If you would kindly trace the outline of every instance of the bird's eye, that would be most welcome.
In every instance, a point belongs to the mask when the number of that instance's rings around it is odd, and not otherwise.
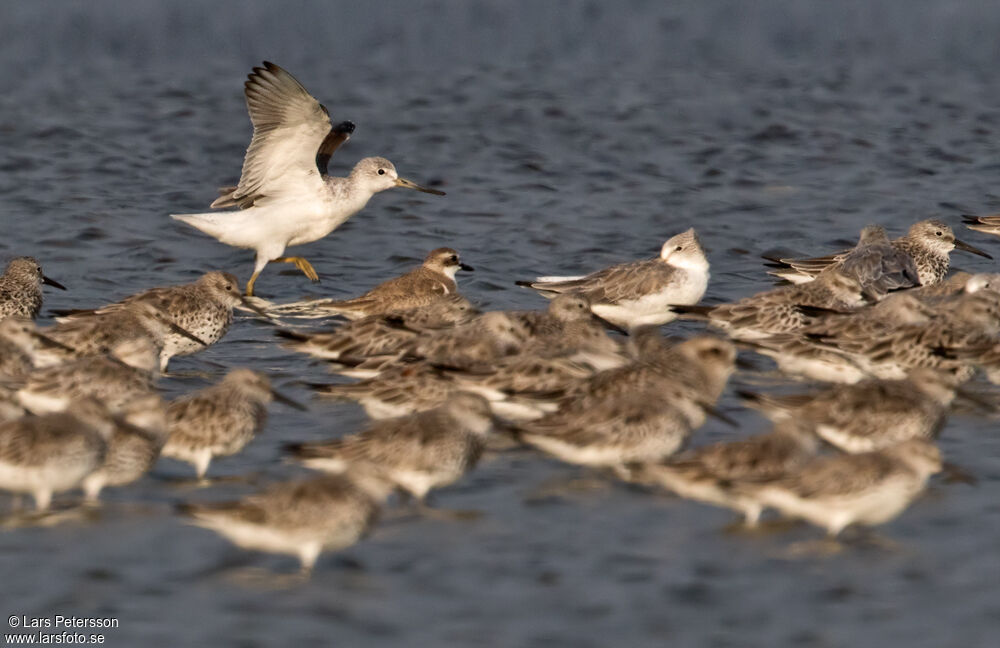
[[[935,235],[940,237],[941,235],[942,237],[943,233],[942,231],[937,231],[936,230]]]
[[[675,251],[681,251],[683,249],[682,246],[677,246],[675,249]]]
[[[232,290],[233,288],[234,287],[230,284],[226,284],[224,289],[228,291]]]
[[[458,263],[458,257],[454,255],[453,254],[450,258],[450,261],[454,263]]]
[[[385,170],[380,168],[377,172],[379,176],[380,175],[384,175],[385,174]]]

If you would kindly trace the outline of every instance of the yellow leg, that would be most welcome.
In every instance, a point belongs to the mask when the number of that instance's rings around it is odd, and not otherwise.
[[[261,272],[259,270],[253,272],[252,276],[248,282],[246,288],[245,292],[246,296],[253,296],[253,289],[255,282]]]
[[[319,282],[319,277],[312,265],[304,258],[300,257],[279,257],[272,260],[275,262],[292,263],[309,278],[312,282],[316,283]]]

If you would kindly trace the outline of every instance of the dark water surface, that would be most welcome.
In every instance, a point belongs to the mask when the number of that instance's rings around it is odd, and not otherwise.
[[[204,211],[218,186],[236,181],[250,132],[240,85],[251,66],[266,58],[287,67],[338,119],[353,119],[359,129],[330,165],[339,174],[364,155],[386,155],[414,181],[440,182],[448,197],[389,191],[327,239],[298,249],[325,278],[320,287],[272,265],[257,284],[260,294],[282,302],[310,295],[352,295],[414,264],[435,246],[455,246],[478,272],[460,282],[464,293],[486,307],[543,307],[542,300],[512,283],[535,273],[576,273],[655,253],[664,239],[694,224],[713,263],[709,298],[732,299],[769,285],[757,255],[778,245],[811,254],[843,243],[872,221],[898,234],[920,218],[998,210],[1000,4],[983,2],[709,3],[459,2],[313,3],[30,2],[0,6],[0,144],[0,248],[4,257],[33,253],[70,292],[46,295],[48,308],[86,307],[221,268],[249,278],[253,253],[230,249],[167,217],[170,212]],[[341,556],[323,556],[310,583],[290,588],[246,583],[246,572],[262,568],[280,574],[296,568],[290,559],[242,553],[214,534],[187,526],[171,512],[177,500],[236,497],[249,487],[228,483],[198,492],[171,484],[188,467],[163,460],[150,478],[111,492],[100,521],[0,532],[0,613],[117,617],[107,646],[241,645],[724,646],[991,646],[1000,627],[1000,441],[995,422],[956,417],[942,434],[944,453],[979,477],[979,486],[935,484],[928,495],[883,531],[899,548],[852,547],[833,557],[790,558],[788,545],[820,534],[806,527],[756,537],[725,532],[730,513],[615,485],[563,496],[540,496],[548,484],[584,474],[526,451],[496,457],[435,498],[438,506],[482,510],[477,522],[393,521]],[[352,405],[317,403],[305,414],[275,405],[268,429],[240,455],[213,463],[215,475],[258,473],[262,482],[302,472],[281,462],[280,444],[356,431],[365,417]],[[284,380],[327,380],[324,370],[274,344],[270,325],[244,318],[222,342],[201,355],[177,360],[163,386],[172,395],[208,384],[193,372],[221,373],[205,361],[268,370]],[[765,429],[765,422],[729,397],[722,404],[748,434]],[[735,434],[712,422],[694,438],[699,444]],[[956,254],[957,265],[970,271],[996,268],[990,261]],[[959,235],[996,253],[995,243],[967,230]]]

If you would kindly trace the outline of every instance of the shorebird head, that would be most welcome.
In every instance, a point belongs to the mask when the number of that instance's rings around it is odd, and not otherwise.
[[[1000,274],[996,273],[979,273],[969,277],[965,283],[964,290],[965,294],[974,294],[983,291],[1000,292]]]
[[[151,394],[130,400],[124,407],[120,416],[122,422],[157,438],[165,438],[167,434],[167,427],[166,408],[163,399],[157,394]]]
[[[111,412],[103,402],[93,396],[71,401],[66,410],[71,416],[85,426],[94,430],[106,441],[110,440],[114,432],[115,426],[115,421]]]
[[[45,276],[40,265],[37,260],[32,257],[19,257],[11,260],[6,267],[4,272],[4,276],[27,284],[33,284],[39,287],[43,284],[50,285],[62,290],[67,290],[64,286],[52,279]]]
[[[927,368],[913,368],[906,377],[916,389],[932,400],[944,407],[950,406],[955,397],[959,381],[959,377],[953,372]]]
[[[529,335],[524,325],[500,311],[485,313],[478,318],[479,325],[482,331],[492,338],[495,345],[503,354],[508,355],[518,352]]]
[[[243,300],[241,291],[238,279],[233,275],[229,273],[218,271],[211,271],[200,277],[196,283],[203,288],[217,301],[228,306],[234,306],[242,304]]]
[[[829,267],[818,274],[815,282],[817,286],[825,286],[832,293],[833,297],[842,303],[852,307],[860,306],[866,303],[864,288],[856,278],[843,273],[836,267]]]
[[[945,222],[935,219],[929,219],[913,224],[908,232],[907,238],[928,249],[938,253],[948,254],[957,248],[989,259],[993,259],[989,254],[956,238],[951,228]]]
[[[709,390],[706,399],[713,402],[718,398],[735,368],[737,349],[733,343],[724,339],[709,335],[699,335],[684,341],[674,347],[675,351],[701,370]]]
[[[707,270],[709,264],[694,228],[690,228],[684,232],[674,236],[666,241],[661,248],[660,258],[671,265],[688,269],[699,270]]]
[[[871,311],[896,326],[900,326],[926,323],[934,316],[934,309],[907,292],[897,292],[889,295],[882,300],[870,307]]]
[[[546,311],[558,320],[566,322],[583,320],[592,318],[593,316],[590,310],[590,301],[586,298],[581,296],[569,294],[564,294],[556,297],[551,301]]]
[[[890,243],[890,240],[884,228],[880,225],[870,224],[862,229],[859,238],[859,245],[863,244]]]
[[[306,410],[304,406],[277,391],[273,388],[267,375],[263,373],[244,368],[231,370],[224,378],[222,383],[235,389],[251,400],[266,404],[274,400],[301,410]]]
[[[455,275],[458,270],[473,271],[474,267],[461,262],[458,252],[451,248],[443,247],[431,251],[427,256],[423,264],[424,267],[435,272],[442,274],[454,279]]]
[[[456,391],[449,398],[444,406],[449,414],[469,429],[473,434],[484,435],[491,430],[494,418],[488,401],[481,395],[468,392]]]
[[[350,178],[373,194],[396,187],[402,187],[436,195],[446,195],[441,191],[423,187],[411,181],[399,176],[393,163],[383,157],[371,157],[363,159],[356,164],[350,175]]]

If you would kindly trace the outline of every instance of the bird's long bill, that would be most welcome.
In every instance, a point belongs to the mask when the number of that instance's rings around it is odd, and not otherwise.
[[[64,291],[68,289],[60,283],[48,277],[43,275],[42,278],[42,283]]]
[[[52,348],[56,348],[71,353],[76,353],[75,349],[60,342],[42,333],[36,331],[32,335],[41,342],[43,346],[47,346]]]
[[[978,479],[964,468],[956,464],[949,462],[942,462],[942,474],[948,483],[964,483],[974,485],[978,483]]]
[[[988,259],[993,259],[993,257],[989,254],[956,238],[954,241],[955,248],[965,251],[984,257]]]
[[[241,305],[245,308],[270,321],[274,321],[274,317],[270,315],[264,310],[254,305],[244,296],[241,299]]]
[[[474,267],[465,263],[460,263],[460,269],[464,271],[470,271],[468,272],[474,271]]]
[[[176,324],[172,319],[165,315],[157,318],[172,332],[187,338],[195,342],[204,347],[208,347],[209,344],[192,333]]]
[[[397,177],[394,184],[398,187],[402,187],[412,189],[423,192],[436,195],[446,195],[445,192],[429,188],[423,187],[411,181],[401,177]]]
[[[308,408],[302,404],[281,393],[276,390],[272,389],[271,392],[275,400],[276,401],[302,411],[308,411]]]

